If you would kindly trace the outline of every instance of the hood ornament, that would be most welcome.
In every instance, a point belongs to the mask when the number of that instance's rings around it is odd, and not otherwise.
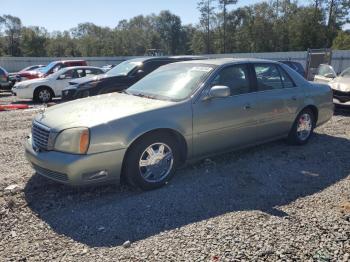
[[[44,106],[39,109],[39,114],[41,114],[41,116],[40,120],[43,120],[41,119],[45,118],[45,114],[44,116],[47,106],[46,102],[45,104],[42,105]]]

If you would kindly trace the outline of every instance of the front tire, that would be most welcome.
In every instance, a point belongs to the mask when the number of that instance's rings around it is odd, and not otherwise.
[[[132,145],[126,157],[126,160],[124,164],[124,175],[127,180],[132,186],[136,186],[144,190],[152,190],[163,186],[172,178],[178,165],[180,157],[178,147],[176,141],[172,136],[165,133],[158,132],[156,133],[149,134],[142,137]]]
[[[313,134],[313,133],[315,126],[315,116],[312,110],[308,109],[301,110],[303,111],[298,114],[298,115],[289,134],[288,139],[288,143],[294,145],[303,145],[307,143]]]
[[[34,101],[37,102],[43,103],[47,103],[51,101],[52,101],[53,95],[52,91],[47,87],[41,87],[37,89],[36,89],[34,93]]]

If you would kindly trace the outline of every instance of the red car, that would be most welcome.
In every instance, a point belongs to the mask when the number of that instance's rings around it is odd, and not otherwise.
[[[38,78],[43,78],[65,67],[80,66],[87,66],[87,62],[83,60],[67,60],[63,61],[56,61],[52,62],[46,66],[44,67],[36,69],[38,70],[27,71],[23,71],[19,72],[16,76],[17,81],[21,81]]]

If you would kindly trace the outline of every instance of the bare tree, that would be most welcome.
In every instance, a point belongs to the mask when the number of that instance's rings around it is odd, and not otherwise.
[[[198,2],[198,7],[197,7],[201,14],[200,19],[200,24],[205,28],[206,34],[206,50],[208,54],[211,52],[210,43],[211,24],[211,20],[214,14],[215,7],[213,5],[214,0],[202,0]]]
[[[228,5],[232,5],[237,3],[237,0],[219,0],[219,6],[221,7],[223,16],[223,26],[222,24],[223,30],[223,53],[226,53],[226,37],[227,19],[227,7]]]

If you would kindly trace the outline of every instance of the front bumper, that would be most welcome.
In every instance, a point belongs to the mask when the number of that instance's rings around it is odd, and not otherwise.
[[[19,88],[13,87],[11,90],[12,93],[16,96],[21,99],[33,99],[33,90],[30,88]]]
[[[333,89],[333,101],[335,104],[344,105],[350,105],[350,92],[344,92],[336,90]]]
[[[32,165],[34,169],[38,174],[61,183],[75,186],[97,184],[107,182],[119,183],[123,160],[125,153],[125,149],[100,153],[83,155],[77,155],[64,153],[53,151],[44,151],[38,152],[33,149],[31,138],[28,138],[25,143],[25,154],[27,159]]]
[[[64,89],[62,92],[61,99],[64,101],[70,101],[75,99],[76,89]]]
[[[74,89],[65,89],[62,91],[62,95],[61,99],[64,101],[69,101],[78,99],[83,98],[90,96],[90,94],[89,89],[84,90]]]

